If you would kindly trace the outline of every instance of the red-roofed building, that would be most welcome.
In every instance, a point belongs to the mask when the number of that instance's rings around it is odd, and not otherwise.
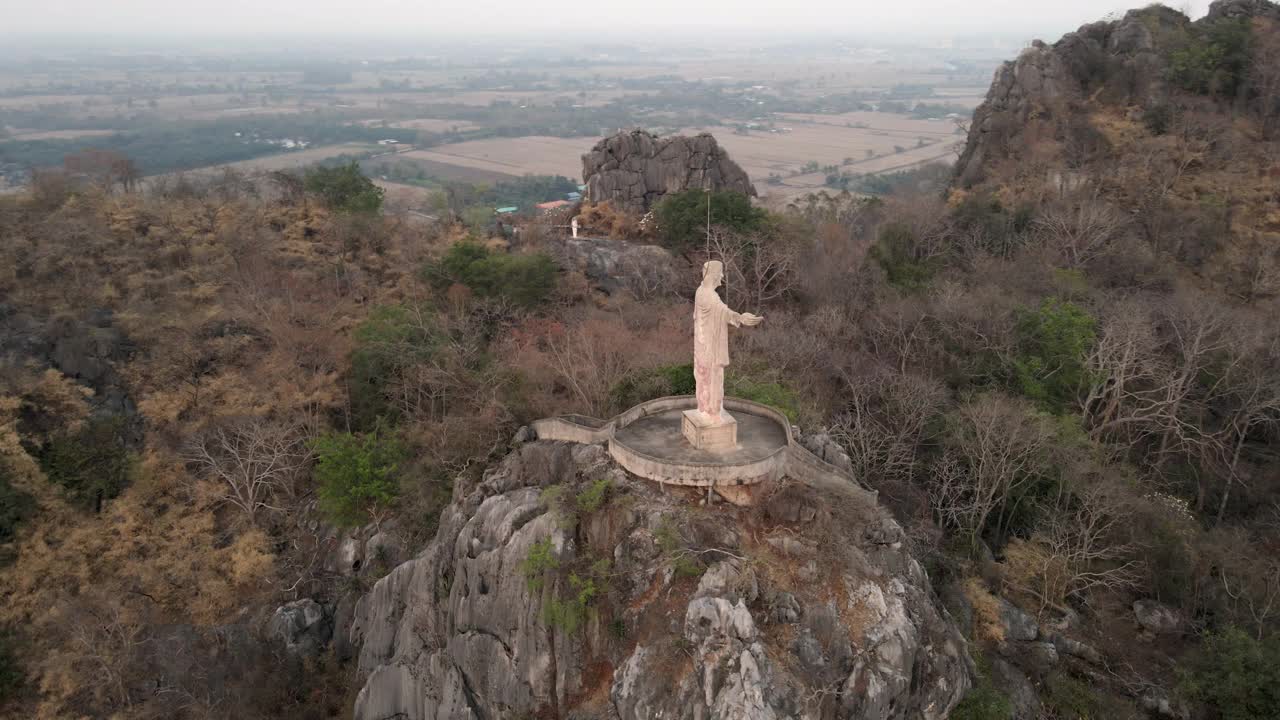
[[[535,206],[538,210],[546,212],[569,206],[571,203],[565,200],[557,200],[538,204]]]

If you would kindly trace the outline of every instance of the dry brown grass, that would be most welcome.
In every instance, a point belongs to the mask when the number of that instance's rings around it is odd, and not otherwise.
[[[1004,642],[1004,634],[1003,625],[1000,619],[1000,610],[997,597],[988,590],[980,579],[972,577],[965,580],[961,586],[962,592],[973,608],[975,637],[980,640],[995,644]]]

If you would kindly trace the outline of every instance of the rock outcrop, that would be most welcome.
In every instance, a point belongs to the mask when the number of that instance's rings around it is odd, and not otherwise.
[[[796,482],[780,486],[775,506],[808,508],[785,515],[808,520],[789,523],[764,509],[700,504],[625,474],[601,447],[538,440],[520,445],[476,484],[459,484],[432,543],[381,580],[358,603],[350,633],[365,682],[354,707],[356,720],[543,717],[704,719],[773,718],[944,719],[969,686],[971,667],[963,639],[933,598],[928,578],[901,542],[901,533],[863,532],[895,522],[873,501],[829,497]]]
[[[755,196],[756,192],[747,175],[718,144],[712,135],[705,133],[691,137],[675,136],[660,138],[642,130],[619,133],[601,140],[583,157],[583,177],[587,186],[586,199],[594,203],[609,201],[614,207],[631,212],[643,213],[665,194],[695,188],[717,191],[731,190]]]
[[[659,246],[602,238],[565,238],[552,241],[552,251],[562,267],[580,271],[592,286],[609,296],[623,289],[630,289],[637,297],[642,298],[669,288],[677,281],[678,273],[674,258],[668,250]]]
[[[954,169],[958,186],[969,187],[985,180],[993,167],[1006,162],[1011,168],[1033,156],[1042,161],[1052,159],[1049,148],[1059,146],[1065,165],[1075,167],[1094,155],[1102,155],[1103,135],[1090,126],[1090,109],[1101,105],[1145,109],[1161,106],[1170,100],[1171,90],[1167,81],[1168,55],[1192,25],[1214,22],[1221,18],[1261,17],[1280,18],[1280,6],[1265,0],[1216,0],[1206,17],[1193,23],[1183,14],[1160,4],[1129,11],[1122,19],[1087,24],[1050,45],[1037,40],[1014,60],[1006,62],[998,69],[984,101],[975,111],[965,147]]]

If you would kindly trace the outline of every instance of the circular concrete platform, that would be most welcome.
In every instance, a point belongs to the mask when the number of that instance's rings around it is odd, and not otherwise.
[[[698,450],[688,443],[682,432],[682,411],[697,407],[693,396],[675,396],[646,401],[607,421],[575,415],[567,415],[534,421],[531,428],[536,438],[543,440],[606,445],[611,456],[629,473],[665,484],[712,488],[723,498],[737,505],[753,505],[768,481],[775,481],[784,476],[834,491],[875,499],[875,492],[860,487],[850,473],[830,465],[799,445],[793,438],[788,418],[775,408],[736,398],[725,398],[724,406],[738,422],[738,448],[724,452]]]
[[[639,405],[610,420],[609,452],[620,465],[633,474],[667,484],[691,486],[719,486],[750,485],[780,477],[786,469],[791,441],[789,423],[781,413],[764,405],[734,398],[725,398],[725,407],[738,422],[738,444],[733,450],[709,451],[693,447],[681,432],[682,411],[696,407],[696,399],[690,396],[655,399]]]
[[[683,463],[714,464],[747,464],[765,459],[775,451],[787,445],[786,429],[772,419],[740,411],[733,413],[738,425],[738,444],[735,449],[723,452],[708,451],[695,448],[682,434],[681,426],[683,409],[673,409],[646,416],[614,432],[614,441],[645,455]]]

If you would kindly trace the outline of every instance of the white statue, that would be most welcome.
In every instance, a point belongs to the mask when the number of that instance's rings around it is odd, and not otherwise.
[[[702,282],[695,295],[694,312],[694,374],[696,390],[697,410],[684,412],[684,434],[696,446],[708,449],[724,449],[736,446],[736,421],[723,410],[724,386],[724,369],[730,362],[728,351],[728,326],[756,326],[764,319],[750,313],[738,313],[729,309],[715,290],[723,282],[723,264],[719,261],[707,261],[703,267]]]
[[[572,236],[574,239],[578,238],[579,227],[579,223],[578,216],[574,216],[571,221],[571,226]]]

